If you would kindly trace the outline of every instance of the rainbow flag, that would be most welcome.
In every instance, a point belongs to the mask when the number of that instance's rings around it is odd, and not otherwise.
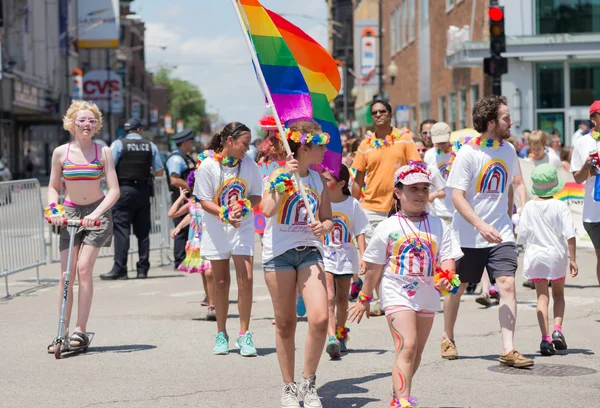
[[[340,74],[335,61],[325,49],[303,31],[279,15],[263,7],[258,0],[236,0],[245,22],[246,28],[258,56],[259,62],[278,114],[283,123],[296,119],[315,119],[331,138],[322,165],[338,175],[342,157],[342,147],[340,133],[334,116],[329,104],[338,95],[341,85]]]
[[[579,184],[575,182],[566,182],[564,188],[558,193],[553,197],[562,201],[573,200],[583,200],[584,196],[585,184]]]
[[[349,170],[351,181],[354,182],[357,172],[357,170],[351,167]],[[363,200],[366,194],[366,180],[365,178],[365,182],[361,190],[361,198],[360,196],[361,201]]]

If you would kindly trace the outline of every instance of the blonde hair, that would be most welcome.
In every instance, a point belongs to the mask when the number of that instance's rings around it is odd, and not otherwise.
[[[72,135],[74,134],[74,121],[78,112],[84,110],[88,110],[92,112],[98,121],[98,123],[95,129],[95,135],[101,130],[102,126],[102,114],[96,104],[92,102],[83,100],[73,100],[64,117],[63,118],[63,128],[67,131]]]
[[[540,130],[536,130],[536,131],[531,132],[528,139],[529,141],[529,145],[540,145],[547,146],[548,142],[549,135],[545,132]]]

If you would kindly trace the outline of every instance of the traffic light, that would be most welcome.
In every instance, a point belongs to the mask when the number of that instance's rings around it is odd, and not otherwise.
[[[492,56],[500,56],[501,53],[506,52],[506,40],[504,28],[504,6],[489,6],[488,12],[490,23],[489,31],[490,33],[490,49]]]

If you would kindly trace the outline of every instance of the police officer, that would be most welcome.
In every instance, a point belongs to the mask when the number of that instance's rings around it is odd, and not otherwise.
[[[171,156],[167,159],[166,164],[172,199],[174,203],[180,195],[180,188],[188,190],[188,186],[187,181],[189,174],[195,170],[196,162],[190,155],[193,150],[194,135],[192,129],[185,129],[173,136],[173,140],[177,147],[173,152]],[[185,258],[185,248],[188,237],[189,226],[180,231],[174,238],[174,254],[175,264],[174,268],[177,269],[179,265]],[[179,224],[184,217],[174,218],[175,227]]]
[[[138,119],[132,118],[124,125],[126,136],[113,142],[111,147],[121,192],[120,198],[112,209],[114,236],[114,264],[112,270],[108,273],[100,275],[102,280],[121,279],[127,279],[127,259],[130,241],[129,237],[131,225],[133,225],[133,231],[138,240],[138,248],[139,260],[137,264],[137,278],[146,278],[150,267],[149,258],[150,242],[149,235],[151,226],[150,199],[152,192],[152,170],[156,176],[161,176],[165,173],[158,149],[155,144],[141,137],[142,125]]]

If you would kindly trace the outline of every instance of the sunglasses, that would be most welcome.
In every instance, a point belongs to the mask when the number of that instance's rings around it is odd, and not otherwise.
[[[73,122],[80,126],[84,126],[87,122],[88,123],[93,127],[97,125],[99,121],[95,119],[78,119]]]
[[[373,116],[376,116],[378,114],[387,114],[388,112],[387,110],[383,109],[381,110],[376,110],[371,112],[372,117]]]
[[[431,131],[425,130],[420,132],[422,133],[420,134],[425,135],[430,135],[431,133]]]

